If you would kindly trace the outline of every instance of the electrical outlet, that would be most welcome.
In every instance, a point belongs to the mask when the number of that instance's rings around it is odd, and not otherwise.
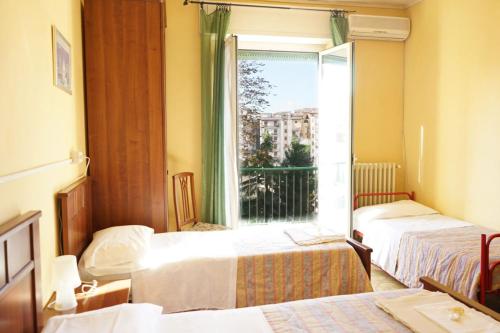
[[[79,151],[72,151],[71,154],[71,163],[74,164],[79,164],[83,162],[85,157],[83,152]]]

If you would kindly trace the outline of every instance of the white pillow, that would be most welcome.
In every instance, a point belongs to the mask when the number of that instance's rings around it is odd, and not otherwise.
[[[124,265],[133,265],[137,264],[144,259],[150,249],[151,239],[154,233],[154,229],[140,225],[130,225],[128,226],[120,226],[107,228],[94,233],[92,242],[88,247],[83,254],[82,259],[86,268],[103,268]]]
[[[439,213],[433,209],[411,200],[402,200],[395,202],[364,207],[356,209],[353,214],[354,220],[358,223],[362,223],[378,219],[387,219],[405,217],[428,215]]]
[[[72,314],[56,316],[49,319],[47,324],[43,330],[43,333],[85,333],[89,332],[110,333],[148,333],[157,331],[163,307],[151,304],[131,304],[125,303],[93,311],[84,312],[79,314]]]
[[[82,258],[78,264],[79,274],[81,279],[85,281],[100,280],[100,279],[107,280],[113,280],[130,279],[131,277],[130,273],[140,270],[145,269],[147,262],[146,260],[138,260],[137,262],[121,264],[106,266],[92,267],[86,268],[84,259]]]

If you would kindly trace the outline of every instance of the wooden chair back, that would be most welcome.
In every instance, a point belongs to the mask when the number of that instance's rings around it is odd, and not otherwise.
[[[173,189],[174,205],[176,220],[177,231],[182,231],[183,226],[188,225],[194,225],[199,222],[196,206],[196,202],[194,186],[194,174],[191,172],[183,172],[172,176],[173,182]]]

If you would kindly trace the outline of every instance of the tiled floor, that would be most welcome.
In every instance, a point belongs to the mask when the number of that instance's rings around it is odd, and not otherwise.
[[[405,286],[378,267],[372,264],[371,273],[371,281],[374,291],[382,291],[402,289],[407,288]]]

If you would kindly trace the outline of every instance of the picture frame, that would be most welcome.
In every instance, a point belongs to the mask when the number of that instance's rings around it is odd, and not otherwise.
[[[71,65],[72,67],[71,56],[71,45],[55,26],[54,24],[52,27],[52,44],[53,54],[53,84],[57,87],[61,89],[71,95],[72,93],[72,72]]]

